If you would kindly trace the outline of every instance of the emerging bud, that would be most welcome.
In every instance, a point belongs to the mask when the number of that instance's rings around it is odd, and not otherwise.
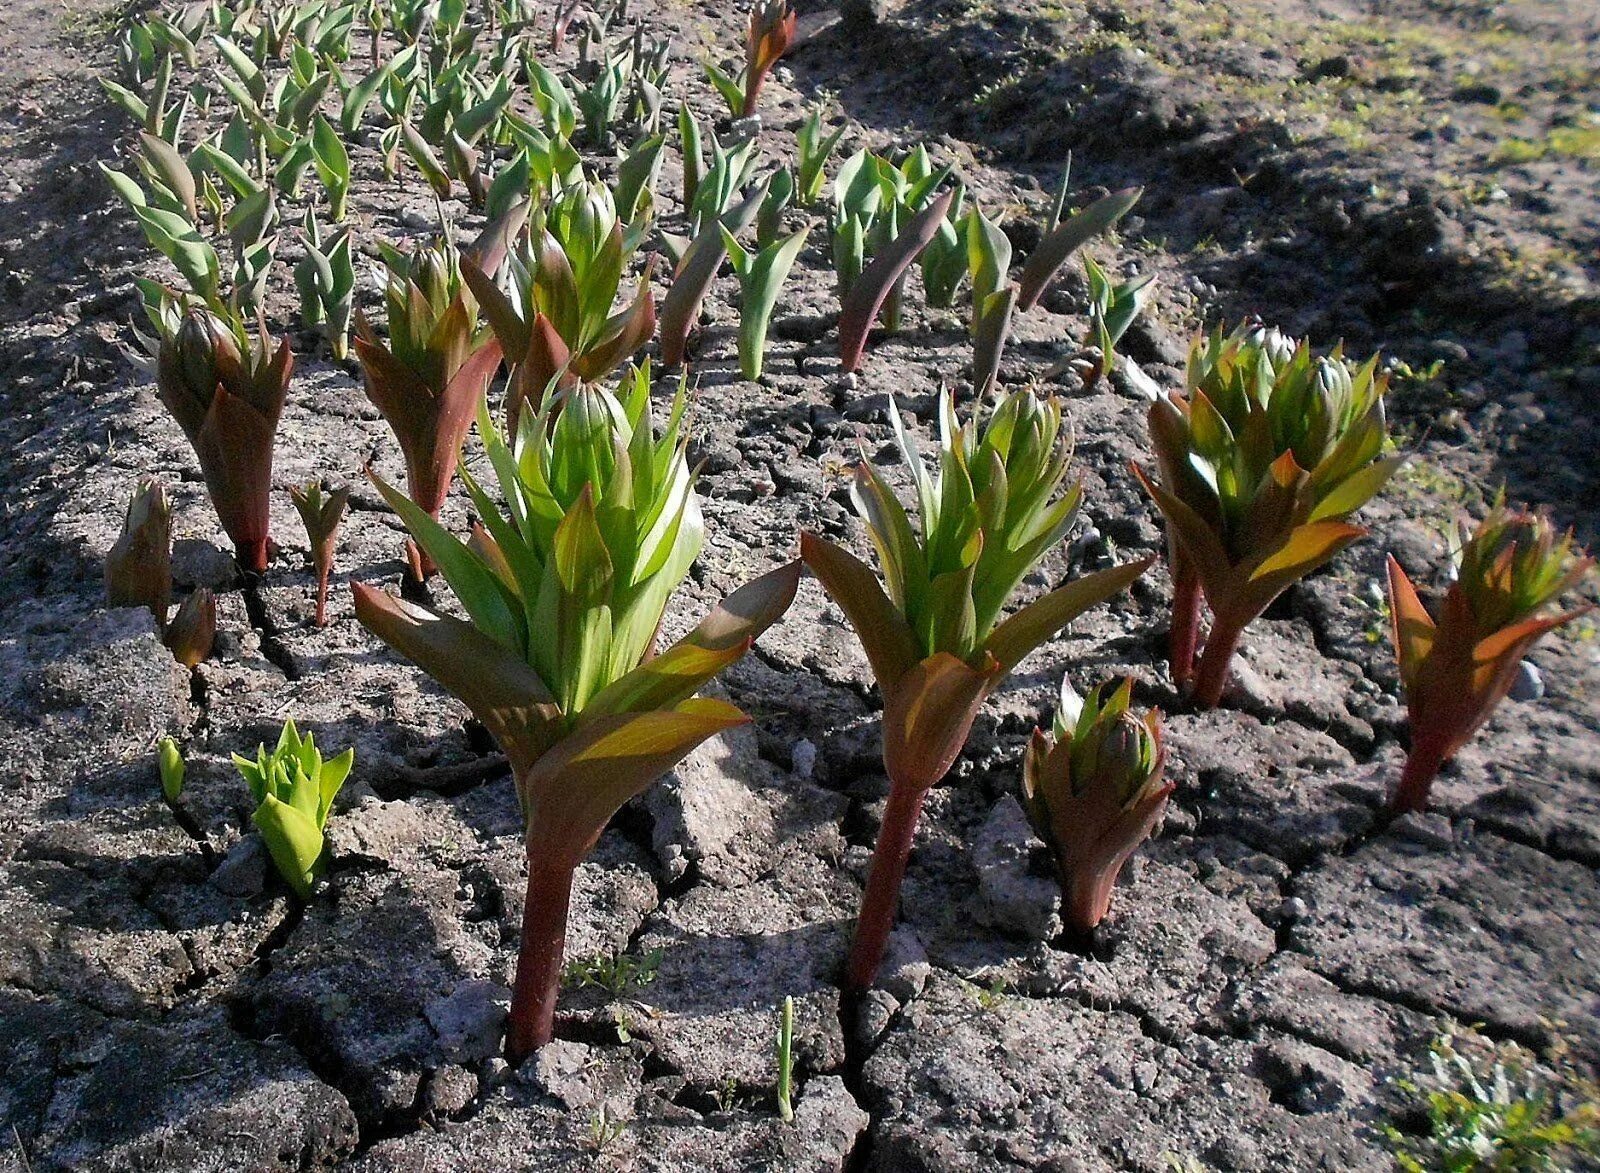
[[[170,737],[163,737],[158,746],[157,758],[159,775],[164,798],[170,804],[175,803],[181,794],[185,778],[186,767],[181,753],[175,741]]]
[[[267,563],[272,459],[276,428],[285,399],[294,359],[285,339],[274,350],[263,332],[253,345],[242,320],[221,317],[214,307],[176,310],[180,300],[162,289],[159,305],[146,307],[159,336],[151,342],[159,395],[194,447],[211,500],[245,570],[264,571]]]
[[[171,507],[163,485],[152,477],[141,480],[129,504],[121,534],[106,558],[103,572],[110,606],[147,606],[155,617],[158,628],[165,628],[172,589],[171,556]]]
[[[214,596],[210,589],[200,586],[180,606],[166,632],[166,643],[177,661],[192,669],[210,655],[214,644],[216,628],[216,608]]]
[[[1037,730],[1024,758],[1023,801],[1036,831],[1053,852],[1062,888],[1064,921],[1077,932],[1090,932],[1107,914],[1115,881],[1129,855],[1147,838],[1164,813],[1174,785],[1161,779],[1165,756],[1157,710],[1139,719],[1128,711],[1132,683],[1130,678],[1102,702],[1103,684],[1081,699],[1063,681],[1064,710],[1057,710],[1054,737]]]
[[[324,496],[321,483],[313,479],[303,486],[290,488],[291,498],[303,521],[308,537],[313,565],[318,577],[317,597],[314,624],[318,627],[326,626],[326,611],[329,583],[333,567],[337,533],[348,505],[350,491],[348,487],[341,487]]]

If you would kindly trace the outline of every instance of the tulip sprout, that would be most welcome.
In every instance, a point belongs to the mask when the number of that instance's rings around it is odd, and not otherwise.
[[[326,871],[327,854],[324,830],[332,802],[353,767],[354,755],[352,748],[325,762],[310,734],[301,739],[292,719],[287,721],[271,755],[260,745],[255,761],[233,754],[232,759],[249,786],[253,799],[258,804],[252,818],[281,877],[302,900],[310,898],[313,883]]]
[[[1097,686],[1083,699],[1064,677],[1051,735],[1036,729],[1024,756],[1022,784],[1025,808],[1037,834],[1050,848],[1061,884],[1064,922],[1080,935],[1092,931],[1107,914],[1115,881],[1127,859],[1161,820],[1175,784],[1161,779],[1165,758],[1158,710],[1137,718],[1129,710],[1132,682],[1129,678],[1103,699],[1105,685]]]
[[[793,996],[786,995],[781,1006],[779,1031],[777,1041],[777,1103],[780,1117],[785,1123],[793,1121],[792,1089],[794,1060],[793,1051],[794,1016]]]
[[[1017,390],[996,405],[980,433],[975,421],[958,423],[952,392],[942,395],[939,472],[931,476],[893,406],[890,419],[916,484],[922,532],[913,531],[905,510],[869,462],[858,464],[851,495],[878,554],[884,584],[855,556],[812,533],[802,534],[802,556],[855,628],[884,697],[883,756],[890,792],[861,912],[846,980],[855,991],[870,987],[884,952],[918,816],[926,795],[958,758],[980,706],[1019,661],[1082,613],[1128,586],[1151,563],[1149,558],[1103,570],[1059,587],[1002,620],[1001,611],[1023,578],[1065,537],[1077,514],[1082,491],[1076,484],[1057,498],[1069,465],[1059,403]]]
[[[822,134],[822,111],[820,107],[812,112],[797,133],[797,179],[796,200],[803,207],[812,208],[821,200],[827,162],[834,152],[846,129],[843,123],[830,135],[824,138]]]
[[[973,301],[971,331],[974,343],[973,385],[976,395],[985,395],[995,383],[1019,290],[1009,279],[1012,250],[1009,240],[999,226],[986,218],[975,205],[966,219],[966,240]]]
[[[772,68],[793,43],[798,19],[787,0],[755,0],[749,16],[745,66],[737,77],[731,76],[709,60],[703,63],[705,74],[726,104],[733,118],[747,118],[755,113],[760,90]]]
[[[1210,708],[1219,702],[1241,632],[1287,587],[1327,562],[1366,531],[1345,520],[1380,490],[1404,458],[1380,456],[1387,440],[1383,401],[1388,376],[1378,373],[1376,357],[1354,370],[1337,350],[1323,358],[1275,331],[1242,327],[1227,336],[1220,330],[1193,345],[1187,367],[1188,397],[1169,392],[1153,403],[1148,416],[1161,479],[1153,480],[1138,464],[1133,467],[1165,518],[1174,591],[1170,658],[1174,683],[1192,688],[1197,703]],[[1201,595],[1214,617],[1196,670]]]
[[[335,361],[343,362],[348,355],[349,339],[354,303],[355,272],[352,257],[352,238],[349,228],[340,229],[330,246],[324,247],[323,236],[312,211],[308,209],[301,236],[306,255],[293,271],[300,299],[302,320],[307,327],[320,326]]]
[[[501,359],[500,345],[479,318],[477,303],[462,281],[460,257],[447,239],[422,248],[409,258],[385,246],[384,288],[390,338],[386,346],[359,310],[356,315],[355,349],[362,368],[366,394],[387,420],[404,454],[410,496],[431,518],[439,515],[471,420]],[[424,556],[420,564],[425,575],[433,569]]]
[[[505,258],[510,277],[504,290],[483,267],[470,261],[463,266],[465,279],[479,300],[512,369],[505,396],[508,428],[515,430],[524,405],[537,408],[551,387],[604,378],[643,347],[655,330],[655,307],[650,285],[651,262],[647,261],[631,303],[613,313],[625,270],[637,247],[638,233],[619,219],[610,189],[593,180],[569,187],[534,218],[529,240]]]
[[[748,380],[757,381],[761,375],[769,322],[780,289],[809,234],[808,227],[780,241],[776,241],[752,253],[742,247],[725,227],[721,229],[724,244],[740,282],[741,296],[738,350],[741,374]]]
[[[1387,560],[1392,633],[1408,708],[1412,747],[1390,806],[1399,811],[1425,810],[1433,778],[1483,724],[1510,689],[1522,660],[1544,634],[1595,608],[1588,604],[1563,613],[1549,614],[1547,608],[1589,574],[1596,560],[1574,549],[1571,530],[1558,537],[1547,517],[1507,510],[1501,497],[1473,533],[1464,532],[1455,561],[1457,570],[1434,620],[1395,558]]]
[[[461,621],[356,584],[356,612],[360,621],[460,698],[497,740],[511,764],[524,814],[529,875],[507,1045],[508,1055],[518,1062],[551,1038],[573,874],[616,811],[701,742],[748,719],[729,703],[693,696],[700,687],[739,658],[788,607],[798,583],[798,562],[768,573],[732,594],[683,640],[653,655],[663,611],[699,551],[704,531],[681,428],[688,390],[682,382],[664,431],[657,437],[651,424],[649,371],[646,365],[625,379],[621,397],[598,385],[580,384],[524,413],[513,436],[503,436],[481,407],[477,423],[507,512],[470,477],[464,478],[484,526],[464,544],[380,480],[378,487],[449,582],[471,621]]]

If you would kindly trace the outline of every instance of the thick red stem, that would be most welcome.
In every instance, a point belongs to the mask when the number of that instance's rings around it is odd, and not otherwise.
[[[1063,889],[1063,917],[1068,929],[1080,934],[1088,934],[1103,920],[1109,910],[1113,889],[1119,868],[1092,870],[1088,868],[1080,868],[1073,871]]]
[[[1197,673],[1194,696],[1196,703],[1203,708],[1214,708],[1220,701],[1229,677],[1231,661],[1243,631],[1244,624],[1236,625],[1214,617],[1213,625],[1206,638]]]
[[[268,540],[264,537],[260,539],[236,543],[236,557],[243,570],[258,574],[262,573],[268,568]]]
[[[1399,783],[1390,800],[1390,808],[1398,813],[1424,811],[1427,807],[1433,781],[1447,759],[1440,747],[1428,739],[1416,739],[1409,753]]]
[[[510,1063],[519,1063],[551,1039],[562,968],[566,929],[574,869],[564,861],[530,849],[521,941],[507,1033],[506,1051]]]
[[[329,593],[331,566],[323,566],[318,568],[318,588],[314,618],[314,625],[319,628],[326,626],[327,620],[327,605]]]
[[[872,986],[886,949],[888,937],[893,927],[901,883],[927,788],[891,782],[891,788],[870,869],[847,973],[847,988],[855,992],[864,992]]]
[[[1169,662],[1173,682],[1181,689],[1193,677],[1195,656],[1198,645],[1201,594],[1198,576],[1184,565],[1174,567],[1174,593],[1171,628],[1169,636]]]

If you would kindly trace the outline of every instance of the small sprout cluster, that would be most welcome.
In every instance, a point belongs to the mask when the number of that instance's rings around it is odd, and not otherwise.
[[[284,882],[302,899],[310,899],[313,883],[323,875],[327,859],[324,829],[333,800],[354,766],[354,751],[349,749],[325,762],[311,734],[301,738],[292,720],[285,723],[275,748],[270,754],[260,745],[255,761],[233,754],[233,762],[246,781],[257,807],[251,818]]]
[[[1022,786],[1025,808],[1037,834],[1051,850],[1062,886],[1063,918],[1069,929],[1081,934],[1091,932],[1109,912],[1113,886],[1126,860],[1160,822],[1175,785],[1161,777],[1165,758],[1158,711],[1139,717],[1130,712],[1132,679],[1126,679],[1106,696],[1106,684],[1098,685],[1082,698],[1064,677],[1051,734],[1036,729],[1024,757]]]

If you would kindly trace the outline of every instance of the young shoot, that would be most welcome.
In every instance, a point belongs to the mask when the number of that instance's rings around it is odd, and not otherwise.
[[[1020,661],[1083,612],[1119,592],[1144,572],[1151,558],[1113,567],[1060,586],[1002,619],[1002,613],[1018,586],[1073,525],[1081,498],[1080,486],[1065,487],[1068,459],[1060,405],[1023,389],[1001,398],[984,423],[958,421],[952,391],[941,396],[938,472],[930,474],[893,405],[890,419],[916,487],[920,532],[875,468],[866,460],[857,466],[851,493],[877,554],[883,582],[855,555],[811,533],[802,534],[802,556],[856,630],[884,698],[883,757],[891,788],[858,925],[846,980],[857,991],[871,986],[892,927],[898,892],[923,800],[958,758],[980,706]]]

